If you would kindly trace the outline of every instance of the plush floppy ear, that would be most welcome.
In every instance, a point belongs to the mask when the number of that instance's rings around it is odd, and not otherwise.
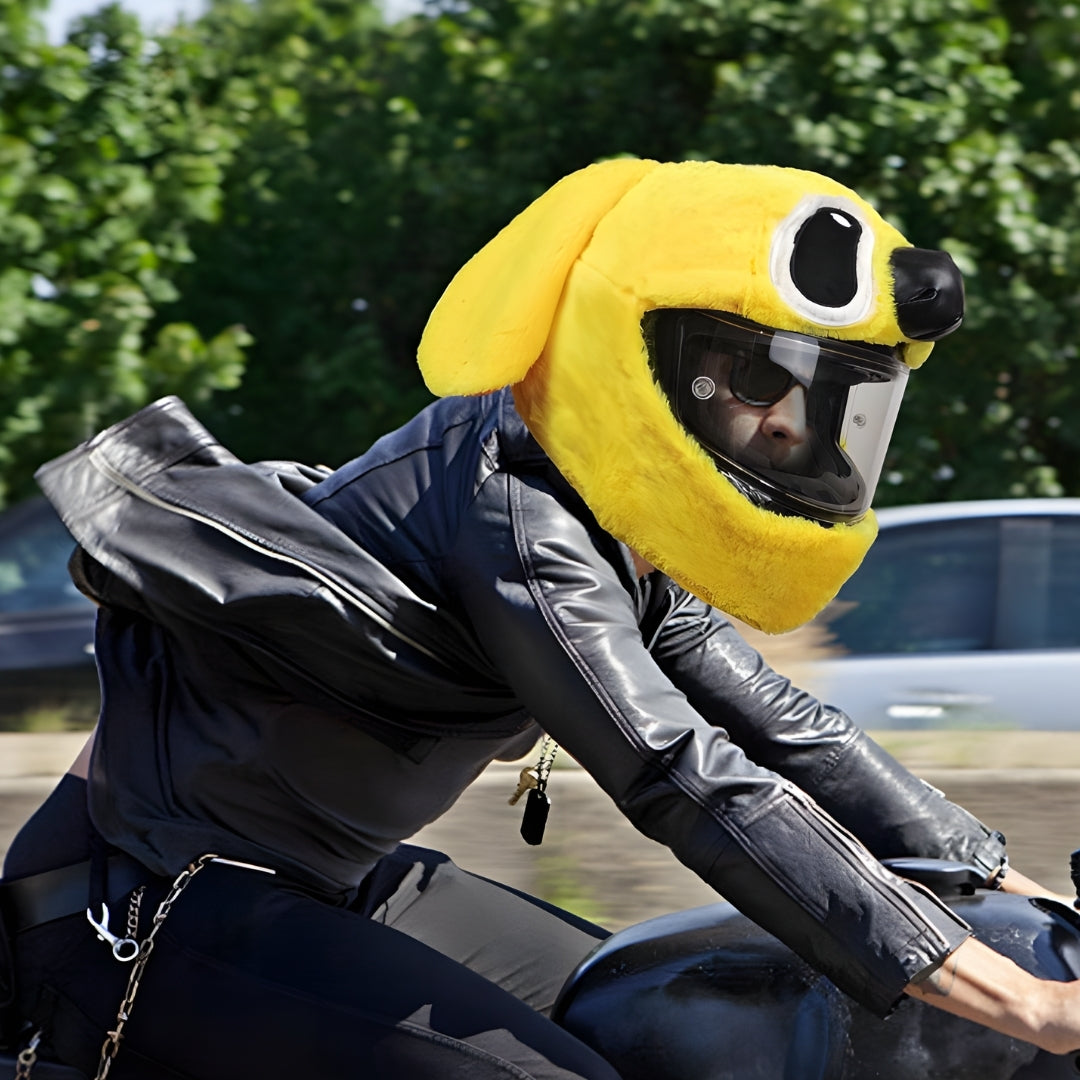
[[[658,162],[634,159],[616,159],[590,166],[564,178],[520,213],[458,272],[431,313],[417,353],[425,382],[435,395],[478,394],[521,381],[546,344],[568,273],[589,242],[599,221]]]

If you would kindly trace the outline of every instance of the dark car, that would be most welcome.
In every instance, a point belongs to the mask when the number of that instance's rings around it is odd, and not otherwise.
[[[99,694],[93,651],[94,605],[75,588],[67,572],[67,561],[75,545],[69,533],[45,498],[34,498],[0,513],[0,727],[21,727],[30,715],[53,711],[55,721],[71,727],[93,723],[98,710]]]

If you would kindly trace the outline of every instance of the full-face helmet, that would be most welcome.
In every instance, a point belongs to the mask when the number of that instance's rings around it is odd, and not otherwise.
[[[795,514],[828,523],[859,520],[870,506],[909,373],[900,347],[826,338],[773,329],[722,311],[665,308],[646,313],[642,325],[655,376],[680,423],[715,460],[718,468],[753,502],[782,513]]]

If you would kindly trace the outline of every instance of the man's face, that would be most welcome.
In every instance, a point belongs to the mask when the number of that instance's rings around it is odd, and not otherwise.
[[[757,397],[747,392],[746,380],[740,374],[740,357],[731,352],[719,351],[714,345],[709,351],[709,369],[716,377],[695,381],[693,393],[716,410],[716,437],[721,449],[735,459],[750,467],[759,466],[804,475],[812,463],[810,444],[811,429],[806,425],[806,388],[781,368],[777,368],[774,381]]]
[[[899,347],[809,335],[792,330],[767,327],[740,316],[720,311],[671,308],[647,312],[641,327],[651,369],[677,423],[749,502],[823,522],[853,521],[868,509],[909,370]]]

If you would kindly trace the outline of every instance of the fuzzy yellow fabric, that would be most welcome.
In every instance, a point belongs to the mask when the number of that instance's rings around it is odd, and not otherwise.
[[[861,561],[877,532],[872,513],[855,525],[826,528],[806,519],[781,516],[749,503],[717,469],[713,460],[677,422],[661,389],[638,370],[648,362],[640,332],[631,314],[636,308],[633,295],[612,290],[607,279],[580,261],[574,268],[549,344],[531,376],[513,387],[518,409],[531,431],[606,529],[698,596],[768,633],[792,629],[816,615]]]
[[[819,612],[857,567],[877,532],[872,514],[853,525],[822,526],[803,518],[781,516],[750,504],[717,469],[713,460],[680,425],[652,376],[640,326],[644,312],[658,308],[701,308],[727,311],[770,326],[801,333],[889,344],[907,341],[897,324],[889,256],[908,242],[852,191],[818,174],[773,167],[617,160],[570,175],[531,205],[461,270],[440,300],[424,333],[419,358],[425,379],[435,394],[474,394],[512,383],[519,411],[539,443],[588,504],[602,526],[699,597],[765,631],[791,630]],[[801,205],[820,196],[849,208],[870,231],[871,286],[856,317],[824,325],[786,294],[769,268],[785,226]],[[929,350],[924,344],[909,350],[909,362],[922,362]]]
[[[619,159],[569,175],[532,203],[466,264],[437,303],[427,323],[419,352],[420,366],[429,389],[438,396],[481,393],[515,383],[524,378],[545,345],[568,272],[592,237],[597,224],[629,189],[655,167],[655,163],[636,159]]]

